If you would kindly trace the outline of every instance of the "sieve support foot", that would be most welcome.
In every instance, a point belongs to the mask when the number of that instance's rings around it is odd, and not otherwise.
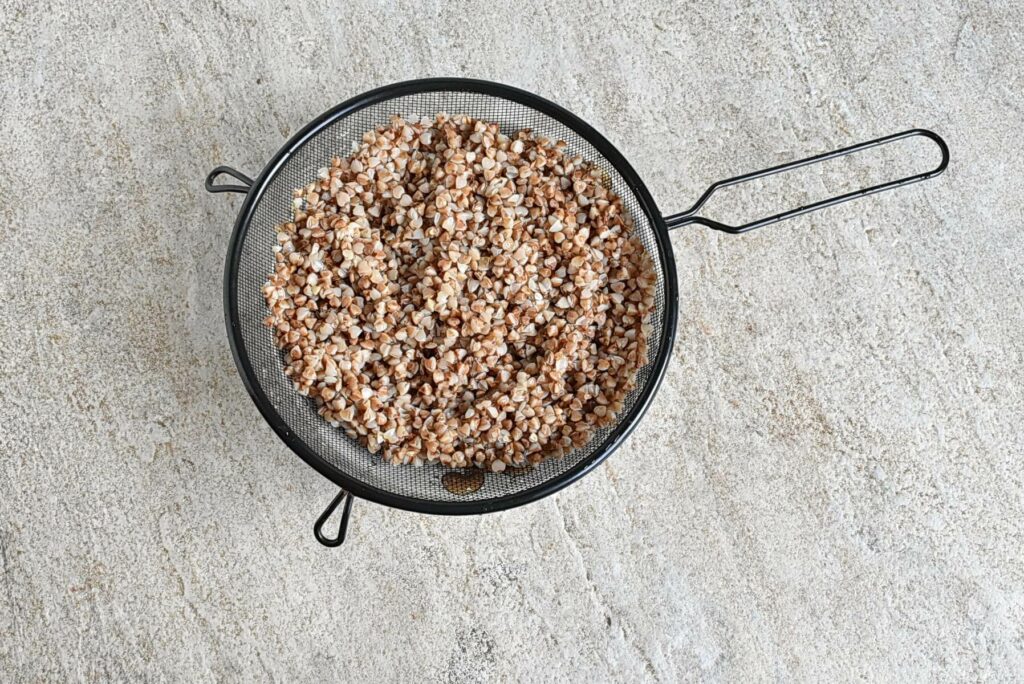
[[[217,193],[232,192],[246,194],[253,184],[253,180],[250,177],[231,167],[222,165],[217,167],[210,172],[206,178],[204,186],[207,192],[212,193]],[[243,183],[242,185],[224,184],[216,184],[215,182],[220,175],[228,175]]]
[[[317,519],[314,525],[314,535],[317,541],[327,547],[338,547],[344,542],[349,521],[353,498],[351,494],[341,489],[337,495]],[[341,518],[336,536],[332,538],[324,535],[323,526],[342,502],[344,502]]]

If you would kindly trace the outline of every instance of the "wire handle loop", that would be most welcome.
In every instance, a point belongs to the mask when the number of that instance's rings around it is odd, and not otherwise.
[[[215,168],[207,175],[205,182],[205,188],[207,192],[212,193],[234,192],[244,194],[248,192],[254,181],[246,175],[231,167],[222,165]],[[244,185],[231,185],[233,184],[217,185],[214,184],[215,179],[222,174],[227,174],[244,183]]]
[[[353,499],[352,495],[345,490],[340,490],[337,495],[317,519],[314,525],[314,535],[318,542],[327,547],[336,547],[341,545],[345,540]],[[343,500],[344,505],[337,535],[332,538],[324,535],[323,530],[324,525]]]
[[[693,223],[697,223],[729,234],[738,234],[851,200],[928,179],[940,175],[947,168],[949,160],[949,149],[944,140],[934,132],[923,129],[913,129],[825,153],[717,182],[711,185],[689,210],[666,217],[665,221],[669,230]],[[899,140],[916,136],[926,137],[937,145],[941,153],[941,160],[937,167],[925,172],[886,182],[826,199],[737,226],[731,226],[700,216],[695,215],[718,189],[844,156]]]

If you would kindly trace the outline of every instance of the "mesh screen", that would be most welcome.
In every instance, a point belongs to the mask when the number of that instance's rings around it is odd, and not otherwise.
[[[248,229],[244,233],[237,273],[237,307],[241,330],[240,352],[246,354],[255,372],[249,381],[260,387],[293,434],[340,472],[367,485],[408,499],[433,502],[480,502],[522,492],[554,479],[606,448],[615,425],[600,429],[588,444],[559,459],[546,460],[524,474],[485,474],[483,485],[475,492],[460,494],[449,492],[440,481],[449,469],[437,464],[418,467],[387,464],[318,416],[314,402],[298,393],[283,373],[283,356],[274,344],[272,332],[261,323],[268,313],[260,289],[274,266],[272,247],[276,244],[276,226],[292,217],[292,190],[314,181],[318,169],[328,165],[333,155],[347,156],[365,131],[386,123],[393,113],[408,117],[432,116],[442,111],[452,115],[462,114],[499,123],[506,135],[522,128],[568,143],[567,150],[601,166],[609,174],[613,188],[634,220],[634,230],[652,256],[659,279],[649,341],[650,359],[653,363],[662,343],[667,318],[665,284],[654,226],[621,174],[585,139],[564,124],[528,106],[496,96],[460,91],[438,91],[399,96],[367,107],[336,120],[306,142],[278,170],[258,202]],[[620,419],[628,413],[653,375],[651,362],[638,373],[637,388],[627,397]]]

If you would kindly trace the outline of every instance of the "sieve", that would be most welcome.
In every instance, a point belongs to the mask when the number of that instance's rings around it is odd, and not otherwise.
[[[513,508],[553,494],[595,469],[626,439],[644,415],[663,378],[676,334],[678,291],[669,231],[694,223],[727,233],[738,234],[843,202],[934,177],[947,169],[949,149],[941,137],[928,130],[913,129],[713,183],[687,211],[663,216],[635,169],[607,139],[568,110],[535,94],[501,84],[479,80],[444,78],[400,82],[364,93],[341,104],[312,121],[277,152],[255,180],[228,166],[218,166],[205,178],[206,191],[245,194],[228,246],[224,279],[224,306],[229,343],[242,381],[261,414],[290,449],[341,489],[314,523],[314,536],[325,546],[338,546],[344,541],[354,497],[402,509],[433,514],[480,514]],[[633,220],[635,234],[651,256],[657,276],[654,311],[650,314],[649,362],[638,371],[635,389],[627,396],[614,424],[597,430],[587,444],[559,458],[549,458],[530,468],[511,468],[502,473],[473,469],[450,469],[436,463],[419,467],[388,464],[319,416],[313,400],[298,393],[283,372],[285,361],[264,321],[267,311],[260,287],[273,270],[277,225],[292,219],[292,190],[308,185],[334,156],[347,154],[363,133],[387,122],[391,116],[432,117],[437,113],[461,114],[498,123],[505,135],[524,128],[567,144],[567,151],[601,167]],[[935,142],[942,156],[938,165],[929,171],[877,184],[737,225],[729,225],[697,214],[718,189],[825,161],[917,135]],[[324,532],[325,523],[340,506],[342,516],[333,537]],[[222,175],[232,176],[240,184],[217,184]]]

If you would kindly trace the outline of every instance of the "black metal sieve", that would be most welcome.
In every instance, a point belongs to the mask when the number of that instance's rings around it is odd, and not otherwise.
[[[492,82],[463,79],[425,79],[394,84],[362,94],[325,113],[301,130],[274,156],[255,181],[227,166],[216,167],[205,179],[208,192],[238,192],[246,195],[229,242],[225,268],[224,302],[229,341],[243,383],[264,417],[289,448],[342,489],[313,526],[317,540],[330,547],[343,543],[353,496],[412,511],[440,514],[477,514],[512,508],[552,494],[591,471],[614,451],[640,421],[663,377],[676,332],[678,291],[669,230],[695,222],[727,233],[740,233],[828,206],[936,176],[944,171],[950,158],[945,142],[933,132],[916,129],[715,183],[685,212],[663,217],[641,179],[618,150],[599,133],[567,110],[534,94]],[[629,394],[614,424],[597,431],[589,443],[559,459],[548,459],[531,468],[512,468],[503,473],[454,470],[435,464],[418,467],[387,464],[318,415],[314,401],[299,394],[283,372],[284,360],[263,320],[268,313],[260,288],[273,269],[277,226],[292,218],[292,190],[309,184],[334,156],[347,155],[363,133],[387,122],[394,113],[407,117],[433,116],[440,111],[499,123],[505,134],[524,128],[567,144],[567,151],[601,166],[634,221],[634,232],[652,257],[657,275],[655,309],[651,316],[649,363],[638,372],[636,389]],[[858,190],[734,227],[695,215],[717,189],[845,155],[912,136],[924,136],[935,142],[941,151],[941,163],[930,171]],[[324,536],[323,525],[342,502],[344,506],[337,537]],[[221,173],[235,177],[243,185],[214,185]]]

